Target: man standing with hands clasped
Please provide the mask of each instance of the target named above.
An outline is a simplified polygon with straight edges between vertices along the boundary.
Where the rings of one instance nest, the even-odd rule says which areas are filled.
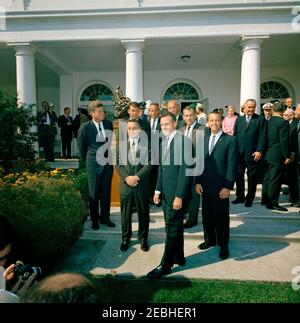
[[[218,112],[211,112],[208,117],[208,124],[210,131],[205,133],[204,142],[204,170],[202,174],[196,178],[196,192],[202,196],[202,212],[204,232],[204,237],[205,241],[198,246],[199,250],[204,250],[216,245],[217,242],[220,247],[219,257],[225,259],[229,257],[228,245],[229,241],[229,198],[230,192],[233,188],[235,179],[238,160],[238,152],[237,139],[222,132],[222,115]]]

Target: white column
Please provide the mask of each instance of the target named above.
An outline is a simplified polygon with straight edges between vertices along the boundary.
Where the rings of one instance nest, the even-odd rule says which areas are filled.
[[[144,91],[143,78],[143,58],[144,40],[123,40],[122,42],[126,50],[126,90],[125,92],[127,97],[134,101],[140,102],[144,100],[144,96],[143,89]]]
[[[32,106],[34,115],[37,115],[37,107],[36,84],[35,55],[34,57],[35,50],[31,47],[29,43],[9,43],[8,46],[13,46],[16,52],[16,69],[17,89],[18,101],[26,106]],[[33,125],[31,130],[33,133],[37,132],[37,126]],[[35,145],[35,150],[38,152],[38,144],[37,142]],[[38,154],[37,152],[37,158]]]
[[[241,106],[247,99],[255,99],[257,102],[256,113],[260,114],[260,56],[261,46],[264,39],[268,38],[268,36],[243,36],[241,41],[242,49],[241,77],[241,81],[240,102]]]
[[[36,94],[36,82],[35,59],[35,55],[34,57],[35,50],[31,47],[29,43],[19,43],[15,44],[9,44],[9,46],[13,46],[16,52],[15,57],[16,55],[16,66],[17,86],[17,90],[19,101],[28,105],[32,105],[32,104],[36,105],[37,101]]]

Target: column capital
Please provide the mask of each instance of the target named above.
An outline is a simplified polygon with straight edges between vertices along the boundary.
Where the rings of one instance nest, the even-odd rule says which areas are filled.
[[[123,39],[125,40],[121,40],[122,45],[126,48],[127,51],[143,51],[145,47],[145,40],[143,39]]]
[[[240,42],[241,46],[243,51],[251,49],[261,49],[261,46],[264,40],[269,38],[269,35],[243,35]]]
[[[16,52],[16,55],[35,56],[33,55],[37,52],[37,48],[34,46],[29,42],[8,42],[7,45],[9,47],[13,47]]]

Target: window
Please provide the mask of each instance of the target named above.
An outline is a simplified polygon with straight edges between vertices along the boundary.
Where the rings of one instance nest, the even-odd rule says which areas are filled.
[[[199,95],[196,89],[188,83],[180,82],[181,83],[176,83],[169,87],[166,91],[163,98],[164,101],[173,100],[171,99],[180,100],[199,100]]]
[[[93,84],[89,86],[83,91],[83,92],[81,96],[80,101],[92,101],[96,100],[105,101],[112,101],[112,97],[113,95],[112,91],[106,86],[102,84]]]
[[[262,102],[270,102],[274,100],[278,100],[282,101],[286,98],[290,96],[288,89],[278,81],[267,81],[261,84],[261,98]]]

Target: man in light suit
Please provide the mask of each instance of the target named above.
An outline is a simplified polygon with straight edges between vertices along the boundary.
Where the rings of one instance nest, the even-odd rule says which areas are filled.
[[[254,199],[255,198],[257,182],[259,161],[260,161],[264,150],[266,138],[266,122],[264,117],[255,114],[256,102],[254,99],[248,99],[244,104],[244,116],[238,118],[235,124],[234,135],[238,141],[239,155],[238,170],[236,182],[236,199],[231,203],[235,204],[244,203],[246,207],[251,207]],[[248,192],[245,197],[245,185],[244,176],[246,167],[247,168],[248,182]]]
[[[233,188],[235,179],[238,159],[238,149],[236,137],[230,136],[222,132],[222,115],[218,112],[211,112],[208,117],[208,125],[211,132],[205,132],[204,143],[204,170],[202,174],[196,178],[196,192],[202,196],[202,211],[204,234],[205,241],[198,246],[199,250],[204,250],[216,245],[217,242],[220,247],[219,258],[224,259],[229,258],[228,242],[229,244],[229,198],[230,192]]]
[[[185,162],[184,149],[187,140],[176,129],[176,118],[172,113],[168,112],[161,116],[161,129],[165,137],[161,146],[161,161],[159,166],[158,179],[153,200],[157,204],[162,200],[165,221],[166,235],[164,255],[163,256],[160,265],[147,274],[148,278],[157,279],[172,272],[171,269],[174,264],[185,265],[184,251],[183,248],[184,243],[183,238],[183,222],[184,214],[182,208],[182,202],[186,191],[188,178],[186,177],[187,171]]]
[[[110,221],[110,210],[111,188],[111,184],[113,173],[113,168],[112,164],[109,160],[111,156],[110,148],[111,144],[113,127],[111,122],[105,119],[105,114],[103,106],[101,102],[97,100],[91,102],[89,105],[89,111],[92,117],[90,121],[85,123],[80,127],[78,135],[78,145],[80,153],[86,161],[86,168],[88,177],[88,181],[90,200],[90,215],[92,222],[92,228],[95,230],[99,229],[99,219],[101,224],[105,224],[110,227],[115,227],[115,224]],[[101,209],[99,214],[99,199]]]
[[[116,168],[120,176],[120,189],[121,211],[122,233],[122,243],[120,247],[121,251],[125,251],[128,249],[132,233],[132,220],[133,206],[135,206],[138,217],[138,238],[141,244],[141,249],[146,252],[149,248],[147,243],[149,226],[149,202],[150,182],[149,175],[151,170],[150,157],[151,156],[149,146],[147,135],[141,138],[141,128],[139,120],[133,120],[127,120],[128,142],[120,142],[118,149],[118,165]]]

